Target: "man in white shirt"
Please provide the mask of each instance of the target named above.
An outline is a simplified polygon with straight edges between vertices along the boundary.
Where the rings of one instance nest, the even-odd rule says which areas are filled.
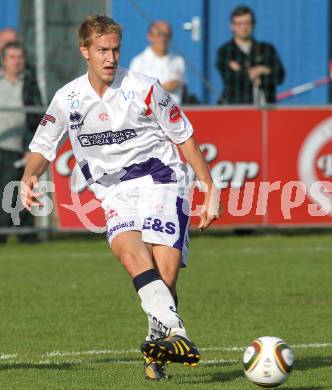
[[[145,358],[144,367],[147,378],[157,380],[166,378],[165,365],[168,361],[195,366],[199,360],[199,353],[195,345],[190,341],[177,310],[176,281],[180,266],[185,264],[188,242],[189,205],[187,195],[188,179],[186,169],[179,156],[177,144],[199,179],[207,187],[199,227],[204,231],[220,214],[218,196],[216,211],[210,209],[214,192],[212,178],[201,152],[192,135],[193,129],[185,115],[162,88],[157,80],[118,66],[122,32],[120,26],[107,16],[94,15],[87,18],[78,29],[81,54],[87,62],[88,73],[67,84],[56,93],[30,145],[31,154],[27,162],[22,180],[21,199],[26,208],[41,205],[36,187],[39,177],[47,168],[68,135],[70,139],[76,160],[89,185],[104,208],[107,227],[107,238],[112,250],[130,275],[141,300],[141,305],[148,317],[149,333],[141,348]]]
[[[129,66],[130,70],[136,71],[147,75],[151,77],[156,78],[160,81],[161,85],[171,96],[177,104],[181,104],[183,94],[184,86],[186,82],[185,75],[185,62],[183,57],[169,52],[169,46],[172,33],[171,26],[166,22],[162,20],[159,20],[152,23],[148,31],[147,37],[150,44],[144,51],[135,57],[134,57]]]

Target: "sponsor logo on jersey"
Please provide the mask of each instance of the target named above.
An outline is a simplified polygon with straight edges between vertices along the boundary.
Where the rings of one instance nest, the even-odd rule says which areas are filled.
[[[175,223],[167,221],[164,225],[163,223],[160,219],[156,218],[152,219],[151,217],[148,217],[144,219],[143,228],[143,230],[153,230],[157,232],[165,233],[171,235],[175,234]]]
[[[109,118],[108,114],[104,112],[99,114],[99,119],[102,121],[107,121]]]
[[[70,129],[75,130],[80,130],[80,128],[84,125],[84,121],[81,122],[77,124],[74,124],[70,125]]]
[[[104,132],[89,134],[83,134],[78,136],[79,141],[82,147],[86,147],[98,145],[100,146],[105,145],[116,144],[120,144],[128,140],[137,136],[137,135],[134,129],[125,129],[123,130],[114,132],[110,130]]]
[[[179,121],[181,118],[181,112],[179,107],[178,106],[174,106],[170,109],[169,116],[169,120],[171,123],[175,123]]]
[[[41,120],[39,125],[46,126],[47,122],[55,123],[56,119],[54,116],[47,114],[45,114]]]
[[[167,92],[165,95],[165,99],[162,100],[158,103],[158,107],[159,106],[162,111],[164,107],[165,108],[170,104],[172,100],[171,101],[171,97]]]
[[[128,221],[120,223],[108,229],[106,236],[108,240],[116,231],[126,229],[130,227],[134,227],[135,226],[135,222],[132,220],[133,221]]]
[[[70,115],[70,122],[80,122],[82,118],[82,116],[79,112],[75,111],[76,112],[71,112]]]

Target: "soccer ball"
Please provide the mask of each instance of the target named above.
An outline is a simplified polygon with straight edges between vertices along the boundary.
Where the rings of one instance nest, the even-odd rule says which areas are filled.
[[[286,381],[292,369],[294,359],[292,350],[283,340],[276,337],[267,337],[261,337],[253,341],[250,346],[248,346],[244,353],[243,359],[244,371],[247,378],[257,385],[268,388],[278,386]]]

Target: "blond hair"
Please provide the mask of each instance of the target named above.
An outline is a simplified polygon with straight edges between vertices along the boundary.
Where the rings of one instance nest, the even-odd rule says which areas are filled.
[[[119,35],[121,40],[122,36],[122,27],[112,19],[106,16],[96,15],[89,15],[81,24],[77,30],[79,46],[87,47],[91,46],[92,36],[94,33],[100,36],[110,33],[115,33]]]

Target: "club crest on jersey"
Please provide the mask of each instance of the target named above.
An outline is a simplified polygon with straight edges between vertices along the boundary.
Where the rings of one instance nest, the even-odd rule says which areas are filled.
[[[76,112],[71,112],[70,115],[70,122],[80,122],[82,118],[82,116],[79,112],[75,111]]]
[[[137,136],[137,134],[134,129],[126,129],[114,132],[110,130],[104,132],[89,134],[83,134],[78,136],[79,141],[82,147],[98,146],[114,144],[120,144],[128,140]]]
[[[104,112],[99,114],[99,119],[102,121],[107,121],[109,118],[108,114]]]
[[[55,123],[56,119],[54,116],[47,114],[45,114],[41,120],[39,125],[46,126],[47,122]]]
[[[179,121],[181,118],[181,112],[179,107],[178,106],[174,106],[170,109],[169,116],[169,120],[171,123],[175,123]]]

